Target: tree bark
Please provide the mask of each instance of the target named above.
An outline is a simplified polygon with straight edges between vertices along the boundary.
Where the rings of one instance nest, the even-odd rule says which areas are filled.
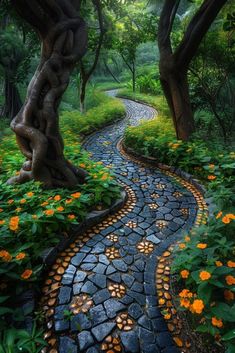
[[[132,68],[133,66],[132,73],[132,85],[133,91],[135,94],[136,90],[136,71],[135,62],[133,62]]]
[[[189,139],[195,128],[193,114],[190,102],[189,88],[187,78],[187,74],[190,63],[192,59],[196,54],[198,48],[203,38],[222,7],[228,0],[205,0],[190,22],[188,26],[181,42],[173,53],[170,37],[174,21],[180,2],[180,0],[173,1],[171,0],[165,0],[159,23],[158,34],[158,43],[160,54],[159,70],[160,72],[160,79],[172,116],[176,132],[177,138],[185,141]]]
[[[33,179],[42,182],[45,187],[73,187],[79,182],[83,182],[87,174],[81,169],[76,168],[66,160],[63,153],[64,145],[59,129],[59,122],[58,109],[62,96],[68,85],[70,73],[79,59],[85,54],[87,43],[87,33],[85,23],[79,15],[80,1],[56,0],[12,0],[13,4],[23,19],[24,19],[36,29],[42,41],[41,59],[38,67],[29,85],[26,100],[21,110],[12,121],[11,126],[16,135],[17,142],[26,159],[18,176],[12,178],[7,182],[11,184],[17,182],[22,183]]]

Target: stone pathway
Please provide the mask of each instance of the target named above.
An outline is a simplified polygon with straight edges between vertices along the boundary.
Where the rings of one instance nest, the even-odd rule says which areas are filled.
[[[175,346],[158,306],[156,293],[155,274],[158,258],[179,236],[183,230],[188,231],[194,223],[197,212],[197,203],[191,192],[159,169],[141,166],[122,155],[117,148],[117,143],[120,139],[127,125],[137,125],[141,119],[151,119],[157,114],[155,110],[142,104],[123,99],[126,108],[127,114],[125,119],[90,136],[84,146],[93,156],[94,160],[101,161],[106,165],[112,165],[118,179],[128,187],[131,200],[124,213],[119,212],[117,217],[110,217],[104,222],[98,226],[81,239],[62,254],[68,263],[67,269],[61,272],[62,278],[57,268],[57,278],[61,277],[58,296],[52,299],[50,312],[51,318],[48,325],[50,331],[47,338],[53,348],[44,352],[75,353],[81,352],[94,353],[103,352],[110,353],[114,352],[149,353],[174,353],[179,352]],[[69,311],[73,311],[74,316],[70,317]]]

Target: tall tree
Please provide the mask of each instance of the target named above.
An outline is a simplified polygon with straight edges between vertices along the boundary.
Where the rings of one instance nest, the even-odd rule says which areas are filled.
[[[188,79],[187,75],[190,63],[195,55],[200,44],[220,10],[228,0],[204,0],[199,9],[192,18],[187,27],[183,37],[177,48],[173,51],[171,40],[171,34],[176,14],[180,4],[180,0],[165,0],[160,18],[158,30],[158,43],[160,54],[160,61],[159,65],[160,73],[160,78],[164,93],[171,111],[176,132],[177,139],[188,140],[194,129],[194,121],[193,114],[190,102]]]
[[[79,182],[83,182],[85,177],[84,171],[73,166],[65,159],[63,152],[63,141],[59,129],[58,107],[62,96],[69,83],[70,74],[76,63],[85,54],[87,46],[87,34],[86,25],[80,14],[81,0],[12,0],[12,3],[20,16],[34,28],[40,37],[42,44],[41,57],[39,65],[29,85],[26,100],[22,108],[13,120],[11,126],[16,135],[17,141],[22,152],[26,159],[18,176],[10,179],[8,183],[25,182],[32,179],[40,181],[47,187],[73,187]]]

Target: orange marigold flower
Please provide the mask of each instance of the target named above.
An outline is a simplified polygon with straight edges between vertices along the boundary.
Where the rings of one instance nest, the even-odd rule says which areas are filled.
[[[193,313],[201,314],[204,308],[204,304],[202,300],[198,299],[195,299],[191,306],[190,307],[190,311]]]
[[[225,290],[224,292],[224,296],[227,301],[235,300],[234,299],[234,293],[233,292],[229,290]]]
[[[193,297],[193,293],[188,290],[190,289],[183,289],[179,294],[180,297],[183,298],[192,298]]]
[[[102,182],[103,181],[107,180],[108,176],[107,174],[103,174],[103,176],[101,178]]]
[[[42,203],[41,206],[44,207],[48,205],[48,202],[46,201]]]
[[[9,226],[10,230],[15,231],[17,231],[19,226],[19,217],[17,216],[12,217],[10,219]]]
[[[14,203],[14,201],[15,200],[11,199],[10,200],[9,199],[7,203],[10,204]]]
[[[179,246],[180,249],[182,249],[186,248],[186,245],[184,243],[180,243]]]
[[[227,217],[233,220],[235,219],[235,215],[233,214],[226,214]]]
[[[171,314],[169,313],[168,313],[164,315],[164,319],[167,320],[169,320],[171,318]]]
[[[207,271],[201,271],[199,275],[200,279],[203,281],[207,280],[211,278],[211,274]]]
[[[215,165],[213,164],[209,164],[209,168],[212,169],[214,169]]]
[[[212,317],[211,321],[213,326],[215,326],[219,328],[223,327],[223,323],[221,319],[217,319],[216,317]]]
[[[222,265],[224,264],[220,261],[215,261],[215,265],[218,267],[224,266]]]
[[[205,243],[199,243],[198,245],[197,243],[197,248],[202,249],[203,249],[207,248],[207,244]]]
[[[190,307],[190,303],[189,299],[183,298],[180,300],[180,306],[184,307],[185,308],[189,308]]]
[[[232,221],[231,220],[229,217],[228,218],[226,214],[222,219],[222,221],[224,224],[228,224]]]
[[[54,210],[50,209],[49,210],[45,210],[44,213],[45,214],[48,216],[52,216],[54,214]]]
[[[21,274],[21,278],[24,279],[25,279],[25,280],[30,278],[33,272],[31,269],[27,269]]]
[[[230,260],[230,261],[227,262],[227,266],[233,268],[235,267],[235,262],[234,262]]]
[[[77,192],[70,195],[74,198],[80,198],[81,194],[80,192]]]
[[[5,220],[0,220],[0,225],[3,225],[5,222]]]
[[[180,273],[181,277],[185,279],[187,279],[189,275],[189,271],[187,270],[182,270]]]
[[[207,179],[208,177],[208,180],[215,180],[216,178],[216,176],[214,175],[208,175]]]
[[[216,215],[216,219],[220,218],[222,215],[222,211],[221,211]]]
[[[234,277],[231,275],[227,275],[225,278],[226,281],[228,285],[234,285],[235,283],[235,277]]]
[[[79,167],[84,168],[87,166],[83,163],[82,162],[79,166]]]
[[[61,196],[60,195],[56,195],[54,198],[55,201],[60,201],[61,200]]]
[[[1,257],[3,261],[6,262],[10,262],[12,258],[12,257],[9,252],[5,250],[1,250],[0,253],[0,259]]]
[[[60,212],[64,211],[64,207],[60,206],[56,209]]]
[[[21,199],[20,202],[20,204],[23,204],[27,202],[26,199]]]
[[[33,219],[37,219],[38,218],[37,215],[33,214],[35,215],[32,215],[32,217]]]
[[[69,216],[68,214],[68,219],[73,220],[76,218],[75,215],[71,214]]]
[[[31,197],[35,194],[32,192],[28,192],[27,195],[29,197]]]
[[[185,239],[186,242],[188,242],[192,239],[188,236],[186,236]]]
[[[68,199],[64,202],[67,204],[69,204],[73,202],[73,200],[72,199]]]
[[[23,252],[19,252],[21,253],[17,254],[16,258],[15,256],[16,260],[21,260],[25,258],[26,254]]]
[[[2,210],[4,209],[0,208],[0,213],[4,211]]]

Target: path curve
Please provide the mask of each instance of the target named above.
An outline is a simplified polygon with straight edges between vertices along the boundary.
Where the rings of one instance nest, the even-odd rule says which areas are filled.
[[[117,178],[128,187],[129,200],[125,208],[106,220],[77,239],[68,249],[63,252],[49,274],[44,292],[53,294],[45,297],[46,303],[45,307],[48,320],[48,330],[46,338],[51,347],[44,352],[75,353],[81,352],[92,353],[104,352],[159,353],[178,353],[158,306],[155,282],[155,274],[158,258],[184,231],[188,231],[195,222],[198,206],[193,194],[173,177],[153,167],[147,167],[126,158],[116,147],[127,125],[137,125],[141,119],[149,120],[155,117],[156,111],[151,107],[122,98],[127,114],[123,120],[90,136],[84,144],[85,149],[91,153],[94,160],[101,161],[106,165],[112,165]],[[75,315],[70,319],[65,317],[71,309]],[[109,95],[115,95],[115,91],[110,91]]]

